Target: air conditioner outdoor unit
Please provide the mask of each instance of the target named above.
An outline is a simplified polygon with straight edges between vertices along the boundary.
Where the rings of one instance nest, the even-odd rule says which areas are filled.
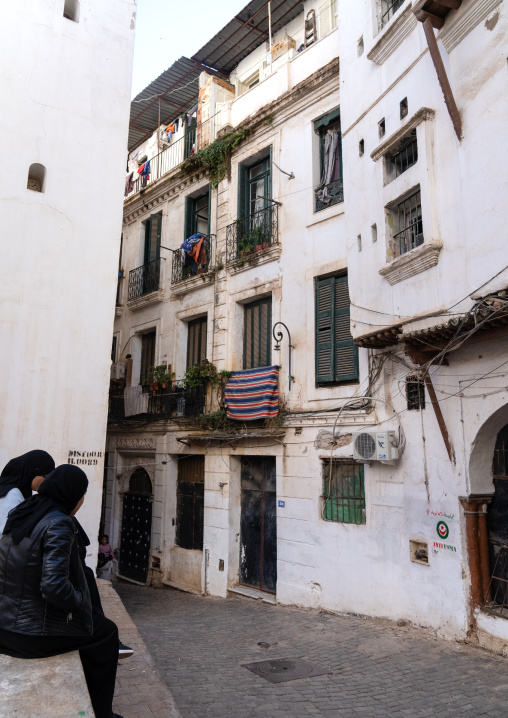
[[[353,434],[353,458],[360,461],[391,461],[399,458],[399,452],[397,446],[397,439],[395,431],[376,432],[374,431],[361,431]]]
[[[125,378],[126,374],[126,366],[124,362],[116,362],[111,365],[111,372],[110,376],[112,380],[119,380]]]

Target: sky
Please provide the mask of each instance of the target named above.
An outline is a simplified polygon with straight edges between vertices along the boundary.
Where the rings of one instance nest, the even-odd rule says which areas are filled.
[[[221,0],[214,2],[207,0],[177,0],[173,3],[166,0],[138,0],[136,23],[132,91],[130,97],[134,97],[159,75],[182,56],[190,57],[218,32],[247,4],[248,0]]]

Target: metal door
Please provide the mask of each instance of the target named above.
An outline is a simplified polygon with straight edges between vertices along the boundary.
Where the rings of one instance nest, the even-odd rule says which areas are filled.
[[[130,487],[138,490],[138,492],[125,492],[123,499],[123,510],[119,570],[120,575],[142,583],[146,583],[149,564],[152,514],[151,483],[148,475],[141,477],[141,471],[146,472],[138,469],[131,478]],[[140,479],[144,479],[141,486]]]
[[[276,592],[277,564],[276,497],[276,478],[275,457],[263,457],[251,456],[242,458],[241,479],[241,519],[240,542],[240,583],[272,593]]]

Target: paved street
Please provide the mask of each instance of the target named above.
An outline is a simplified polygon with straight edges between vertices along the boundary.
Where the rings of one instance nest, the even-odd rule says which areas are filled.
[[[508,661],[473,647],[437,640],[428,632],[386,622],[339,616],[266,604],[239,597],[224,599],[197,596],[168,589],[160,590],[116,583],[116,588],[147,646],[160,676],[170,689],[183,718],[317,718],[416,718],[469,716],[508,717]],[[330,672],[326,675],[273,684],[244,668],[241,664],[275,658],[301,658]]]

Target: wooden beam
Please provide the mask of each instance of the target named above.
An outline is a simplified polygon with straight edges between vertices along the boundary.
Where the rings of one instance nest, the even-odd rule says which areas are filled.
[[[455,464],[455,455],[445,422],[432,382],[430,375],[427,373],[424,380],[430,398],[433,406],[436,417],[447,452],[451,463]]]

